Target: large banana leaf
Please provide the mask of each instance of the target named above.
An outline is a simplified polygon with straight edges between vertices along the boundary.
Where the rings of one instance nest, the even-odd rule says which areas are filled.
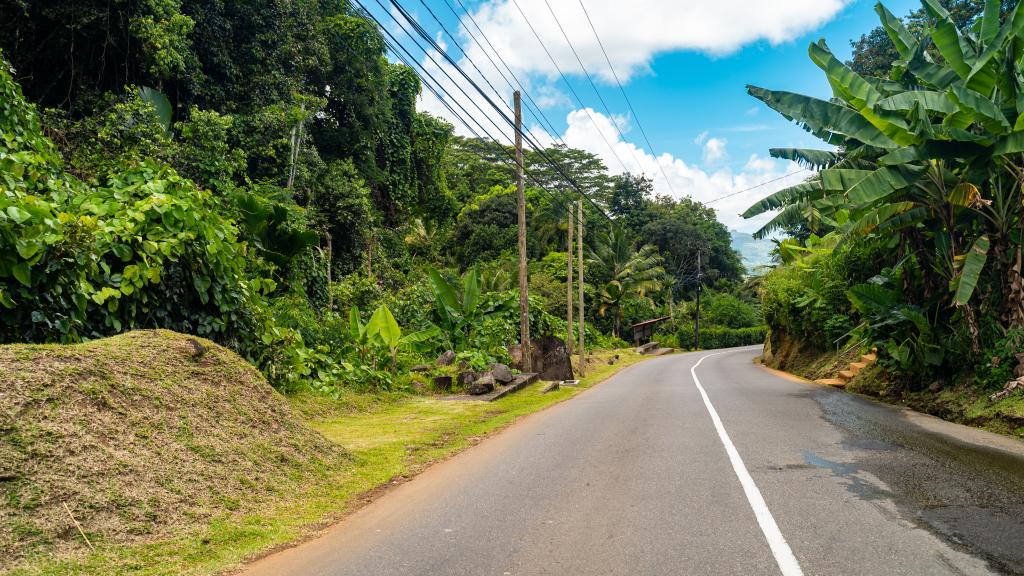
[[[1004,50],[1009,43],[1020,37],[1024,29],[1024,12],[1018,10],[1019,5],[1013,8],[1004,23],[990,42],[985,45],[985,49],[975,61],[967,78],[968,86],[984,95],[991,95],[997,76],[1000,72],[997,68],[998,60],[994,57]]]
[[[771,157],[776,158],[790,160],[796,162],[805,168],[814,169],[820,169],[829,168],[836,164],[843,158],[839,152],[833,151],[797,148],[772,148],[768,150]]]
[[[949,97],[947,93],[927,90],[910,90],[879,100],[877,106],[880,110],[895,111],[909,111],[919,104],[927,110],[944,114],[954,113],[957,109],[957,105]]]
[[[895,149],[900,146],[869,122],[855,110],[830,102],[790,92],[774,91],[748,85],[748,93],[789,119],[794,121],[828,143],[842,145],[844,138],[835,139],[832,135],[845,136],[869,145],[887,149]]]
[[[970,73],[971,66],[968,60],[973,61],[975,55],[972,48],[964,43],[957,27],[947,10],[936,0],[924,0],[925,8],[935,21],[931,34],[936,47],[945,61],[961,78],[966,79]]]
[[[1000,18],[1001,0],[987,0],[986,2],[980,27],[980,39],[983,45],[990,44],[996,37],[998,33],[1000,25]]]
[[[885,6],[878,2],[875,6],[875,10],[879,17],[883,28],[892,41],[902,59],[909,60],[916,51],[918,44],[917,40],[904,26],[901,19],[892,14]]]
[[[748,218],[792,204],[798,201],[804,201],[818,197],[823,193],[820,181],[815,178],[802,183],[783,189],[771,194],[749,208],[743,213],[741,217]]]
[[[1005,116],[991,100],[957,82],[952,85],[949,94],[950,98],[955,102],[962,111],[973,115],[975,119],[987,129],[995,134],[1000,135],[1010,132],[1012,128]]]
[[[478,267],[475,265],[465,274],[462,298],[462,306],[463,314],[468,317],[474,314],[480,302],[479,277]]]
[[[818,172],[821,178],[822,188],[827,191],[838,192],[845,192],[872,173],[872,170],[854,169],[842,168],[844,169],[828,169]]]
[[[968,253],[964,256],[960,273],[955,280],[956,288],[954,303],[965,306],[970,299],[976,287],[987,260],[990,242],[987,235],[983,235],[976,239]]]
[[[917,139],[899,121],[899,117],[893,118],[896,122],[882,118],[873,109],[876,103],[882,99],[882,95],[859,75],[834,57],[823,40],[810,44],[808,51],[811,58],[825,73],[836,96],[849,104],[858,111],[861,116],[886,136],[898,144],[905,145],[916,143]]]
[[[927,166],[903,165],[897,166],[884,166],[876,170],[866,177],[859,181],[852,187],[848,189],[847,196],[850,202],[858,205],[873,202],[885,197],[897,190],[908,187],[919,179],[927,171]]]
[[[387,306],[383,304],[376,309],[366,327],[368,338],[378,337],[389,349],[393,350],[398,347],[402,337],[401,330],[391,311]]]
[[[454,322],[460,321],[462,317],[462,310],[455,290],[440,274],[437,270],[430,269],[428,273],[432,289],[438,302],[440,302],[448,317]]]

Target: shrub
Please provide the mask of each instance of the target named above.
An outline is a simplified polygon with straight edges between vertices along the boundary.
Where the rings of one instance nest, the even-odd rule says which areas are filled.
[[[725,293],[709,294],[702,315],[711,325],[732,328],[744,328],[757,326],[761,324],[760,314],[753,306],[731,294]]]
[[[764,342],[767,332],[767,326],[758,326],[738,329],[719,327],[702,328],[700,332],[700,343],[701,349],[708,349],[727,348],[760,344]],[[694,340],[694,331],[692,326],[683,326],[677,331],[678,344],[684,348],[692,347]]]

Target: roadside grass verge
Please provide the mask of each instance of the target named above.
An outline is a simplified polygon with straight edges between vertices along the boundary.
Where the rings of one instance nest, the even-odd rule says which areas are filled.
[[[198,523],[195,528],[172,537],[140,544],[110,545],[95,541],[96,551],[61,560],[35,556],[27,566],[14,570],[10,575],[190,575],[230,573],[248,560],[309,537],[367,503],[388,488],[414,476],[433,463],[444,460],[513,423],[518,418],[573,397],[624,368],[647,358],[628,349],[597,353],[588,364],[589,375],[577,387],[563,388],[544,395],[541,382],[492,403],[402,395],[345,395],[335,400],[304,393],[287,399],[309,426],[346,450],[350,457],[340,466],[321,466],[301,480],[302,489],[281,490],[271,501],[250,512],[221,515]],[[620,358],[611,366],[606,361],[616,354]]]

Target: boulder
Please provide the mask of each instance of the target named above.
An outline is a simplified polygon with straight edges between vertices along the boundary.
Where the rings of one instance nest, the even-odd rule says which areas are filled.
[[[433,383],[435,390],[445,392],[451,391],[452,387],[452,376],[438,376],[433,379]]]
[[[456,383],[457,387],[465,389],[477,379],[479,375],[475,372],[470,370],[459,372],[456,378]]]
[[[425,364],[419,364],[410,368],[410,372],[426,372],[431,370],[432,366]]]
[[[507,384],[513,381],[513,375],[511,370],[507,365],[501,364],[493,364],[490,368],[490,372],[497,384]]]
[[[563,340],[554,336],[544,336],[532,342],[532,353],[531,358],[532,362],[531,371],[538,373],[541,380],[553,381],[570,380],[574,378],[573,371],[567,347]]]
[[[440,366],[446,366],[450,365],[454,362],[456,355],[452,350],[447,350],[438,357],[435,363]]]
[[[1018,364],[1014,369],[1013,373],[1015,378],[1019,379],[1024,377],[1024,364]]]
[[[488,393],[494,390],[495,386],[495,378],[489,373],[485,373],[474,381],[470,385],[466,387],[466,392],[471,395],[480,395]]]

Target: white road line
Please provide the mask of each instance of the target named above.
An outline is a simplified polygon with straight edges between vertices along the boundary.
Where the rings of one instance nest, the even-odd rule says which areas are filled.
[[[754,512],[759,525],[768,543],[783,576],[804,576],[797,560],[778,527],[759,490],[749,473],[723,425],[721,420],[696,374],[696,369],[706,358],[725,352],[716,352],[701,357],[691,369],[691,375],[728,455],[733,468],[743,488],[748,501]]]

